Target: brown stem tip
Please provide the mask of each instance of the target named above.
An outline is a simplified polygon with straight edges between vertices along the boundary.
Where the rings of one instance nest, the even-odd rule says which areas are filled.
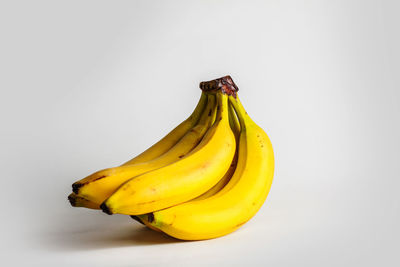
[[[110,210],[106,205],[104,202],[100,205],[100,207],[104,213],[109,214],[107,215],[111,215],[113,214]]]
[[[70,201],[71,206],[74,206],[74,208],[76,204],[76,200],[72,195],[71,193],[68,197],[69,203]]]
[[[209,91],[217,91],[221,90],[223,94],[224,93],[233,96],[236,98],[236,95],[239,89],[238,88],[229,75],[223,77],[209,81],[205,81],[200,83],[200,89],[206,92]]]

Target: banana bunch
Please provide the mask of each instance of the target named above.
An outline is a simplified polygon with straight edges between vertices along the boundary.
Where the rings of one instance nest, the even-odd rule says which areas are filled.
[[[252,121],[243,107],[237,95],[238,89],[229,75],[212,81],[199,83],[202,93],[196,108],[189,117],[158,142],[139,155],[120,166],[98,171],[72,184],[72,192],[68,197],[72,206],[99,209],[108,214],[126,214],[153,230],[163,232],[173,237],[184,240],[201,240],[219,237],[235,231],[253,217],[263,204],[270,190],[274,169],[274,157],[271,143],[266,133]]]

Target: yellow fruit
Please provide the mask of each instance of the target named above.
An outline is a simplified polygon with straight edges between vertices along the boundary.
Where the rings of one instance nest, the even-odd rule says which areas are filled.
[[[179,160],[195,148],[211,125],[213,116],[216,112],[216,102],[215,95],[211,94],[207,94],[207,104],[197,125],[188,131],[172,148],[162,155],[157,158],[150,161],[138,164],[133,164],[101,170],[82,180],[74,183],[73,187],[76,194],[99,205],[106,199],[123,183],[135,176],[154,170],[158,169]]]
[[[176,144],[194,125],[196,125],[206,105],[207,99],[207,95],[204,93],[202,93],[199,101],[195,109],[191,115],[184,121],[180,124],[164,137],[152,146],[134,158],[123,164],[123,165],[127,165],[141,163],[149,161],[154,159],[160,156],[166,152]]]
[[[146,222],[175,238],[186,240],[197,240],[214,238],[222,236],[232,232],[236,230],[254,216],[264,202],[269,192],[273,178],[274,166],[274,157],[271,143],[266,133],[251,120],[240,103],[238,98],[230,96],[229,101],[234,106],[240,121],[241,130],[238,151],[238,163],[235,172],[227,185],[220,191],[216,194],[206,199],[190,201],[179,205],[148,214],[138,216],[141,220]]]
[[[103,211],[109,214],[118,213],[132,215],[142,214],[170,207],[194,198],[202,194],[218,183],[230,167],[235,151],[235,138],[229,125],[227,95],[222,93],[217,93],[218,106],[219,110],[214,124],[208,131],[198,146],[187,155],[180,160],[167,166],[135,177],[122,185],[101,205]]]

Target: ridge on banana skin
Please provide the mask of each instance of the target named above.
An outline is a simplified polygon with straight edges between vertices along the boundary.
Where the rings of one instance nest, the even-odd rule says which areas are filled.
[[[212,94],[207,94],[207,104],[198,122],[198,124],[191,129],[168,151],[161,156],[153,160],[144,163],[127,165],[103,170],[96,173],[75,183],[73,187],[76,194],[99,205],[105,200],[123,183],[136,176],[165,166],[179,160],[192,150],[200,142],[207,130],[211,125],[216,113],[216,97]]]
[[[216,93],[218,102],[219,109],[215,123],[208,131],[198,146],[187,155],[180,160],[174,163],[164,167],[138,176],[121,185],[101,206],[104,212],[109,214],[118,213],[130,215],[135,215],[142,214],[170,207],[184,202],[194,198],[204,193],[216,184],[222,178],[229,168],[235,152],[235,138],[229,125],[227,95],[222,93]]]
[[[198,240],[216,238],[227,234],[233,232],[253,217],[260,208],[268,195],[273,180],[274,164],[274,157],[271,143],[266,133],[250,119],[238,99],[230,97],[229,101],[234,106],[240,121],[241,130],[238,148],[238,163],[234,174],[226,186],[216,194],[206,199],[190,201],[173,207],[147,214],[137,216],[142,220],[169,235],[182,240]]]

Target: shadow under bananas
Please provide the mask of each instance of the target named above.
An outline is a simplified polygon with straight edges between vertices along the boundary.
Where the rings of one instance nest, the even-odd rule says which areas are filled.
[[[140,224],[127,216],[120,218],[111,224],[107,224],[96,216],[91,218],[97,222],[92,221],[86,225],[84,221],[77,225],[64,227],[57,232],[47,233],[45,243],[49,250],[66,251],[74,251],[91,250],[111,248],[135,246],[158,245],[175,243],[179,243],[180,241],[164,234],[153,231]]]

